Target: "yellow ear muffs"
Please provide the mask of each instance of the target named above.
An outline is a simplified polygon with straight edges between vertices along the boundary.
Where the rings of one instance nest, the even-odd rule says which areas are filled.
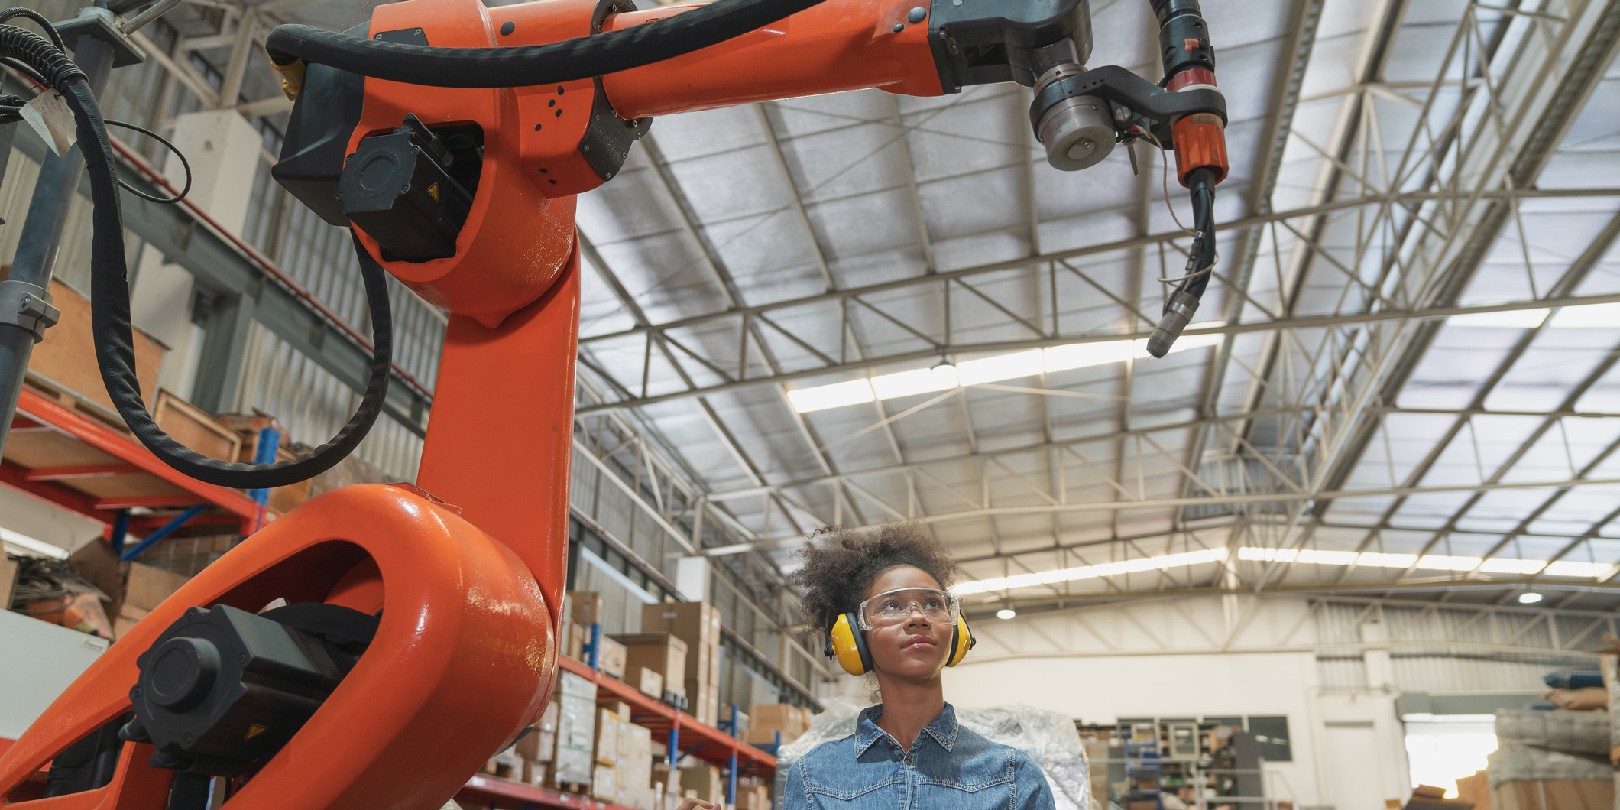
[[[964,618],[959,616],[953,630],[950,655],[945,666],[955,666],[963,660],[967,654],[976,644],[976,640],[973,636]]]
[[[846,613],[840,615],[828,633],[826,649],[826,656],[837,659],[842,669],[851,675],[860,676],[871,670],[872,661],[855,613]]]

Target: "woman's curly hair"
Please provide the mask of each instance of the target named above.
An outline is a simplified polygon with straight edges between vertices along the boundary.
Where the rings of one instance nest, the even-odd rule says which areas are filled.
[[[802,605],[806,618],[813,626],[824,630],[831,627],[841,613],[854,610],[880,572],[897,565],[911,565],[927,573],[948,589],[954,582],[959,569],[947,550],[918,523],[894,523],[867,530],[827,530],[812,539],[812,543],[799,553],[805,564],[792,577],[804,590]]]

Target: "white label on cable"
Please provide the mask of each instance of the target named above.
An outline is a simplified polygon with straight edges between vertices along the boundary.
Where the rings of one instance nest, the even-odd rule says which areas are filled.
[[[75,142],[76,121],[72,112],[59,93],[53,90],[48,90],[37,95],[21,109],[21,116],[58,156],[65,155]]]

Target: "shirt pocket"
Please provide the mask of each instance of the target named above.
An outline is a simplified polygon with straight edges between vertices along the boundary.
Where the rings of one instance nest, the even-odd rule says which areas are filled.
[[[918,807],[930,810],[1000,810],[1013,807],[1014,775],[1008,770],[991,775],[982,776],[964,773],[952,778],[922,779],[918,786]]]
[[[841,779],[835,784],[812,778],[806,778],[804,788],[810,799],[811,806],[821,808],[857,808],[887,806],[883,802],[893,790],[898,777],[893,775],[873,781],[859,778],[857,774],[846,774],[847,779]]]

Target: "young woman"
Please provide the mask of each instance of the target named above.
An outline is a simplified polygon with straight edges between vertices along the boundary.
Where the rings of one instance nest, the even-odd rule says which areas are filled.
[[[829,654],[850,674],[873,674],[882,703],[863,710],[850,734],[812,749],[788,769],[776,807],[789,810],[1051,810],[1055,802],[1042,771],[1021,750],[994,743],[957,723],[953,707],[944,700],[941,671],[960,660],[971,645],[971,636],[949,589],[958,570],[947,552],[917,524],[890,524],[871,531],[826,534],[804,552],[805,565],[795,577],[805,592],[804,609],[812,624],[827,633]],[[680,810],[706,810],[712,805],[689,799]]]

